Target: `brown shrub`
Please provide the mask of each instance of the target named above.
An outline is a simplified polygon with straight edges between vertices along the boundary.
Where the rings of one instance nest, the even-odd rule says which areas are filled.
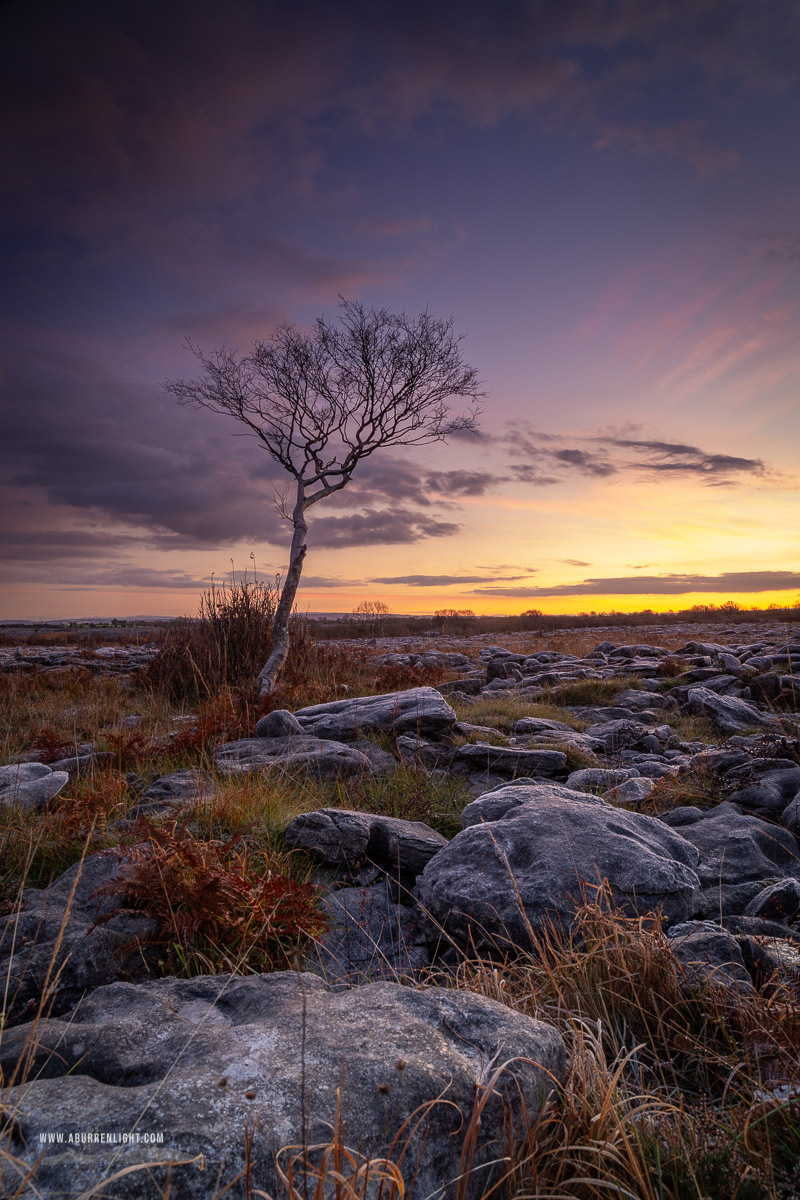
[[[268,852],[251,850],[240,832],[224,843],[198,840],[185,826],[173,820],[158,826],[142,817],[135,830],[141,840],[127,851],[123,877],[101,888],[98,895],[119,898],[119,908],[100,919],[102,924],[122,911],[147,915],[157,927],[141,944],[156,948],[160,966],[169,973],[186,976],[233,971],[262,972],[294,966],[303,943],[321,934],[327,921],[318,904],[316,887],[275,868]]]

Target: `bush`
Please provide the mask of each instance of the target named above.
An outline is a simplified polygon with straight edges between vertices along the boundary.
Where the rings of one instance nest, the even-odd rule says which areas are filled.
[[[288,859],[268,850],[256,851],[246,845],[240,832],[225,842],[198,840],[185,826],[173,821],[157,826],[143,817],[138,828],[145,838],[127,851],[123,877],[103,887],[98,894],[119,899],[120,907],[99,919],[102,924],[124,911],[144,914],[154,921],[156,928],[142,943],[156,949],[160,969],[179,976],[226,972],[263,972],[295,966],[302,946],[323,932],[327,920],[319,905],[317,888],[287,874]]]
[[[149,682],[175,699],[189,702],[210,698],[227,689],[253,690],[258,674],[268,659],[272,646],[272,627],[278,601],[278,584],[247,579],[246,573],[237,583],[213,585],[201,598],[199,615],[195,618],[180,618],[169,627],[163,647],[150,665],[147,673]]]

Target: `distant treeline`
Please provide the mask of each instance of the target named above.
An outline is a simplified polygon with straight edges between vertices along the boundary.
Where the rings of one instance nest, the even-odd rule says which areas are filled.
[[[417,637],[437,635],[461,636],[601,627],[675,625],[688,622],[718,624],[722,621],[729,625],[800,621],[800,601],[785,607],[772,604],[768,608],[744,607],[731,600],[719,605],[703,604],[668,612],[658,612],[648,609],[636,612],[591,611],[574,614],[544,614],[534,609],[508,616],[479,616],[467,610],[443,609],[429,616],[397,615],[380,611],[368,613],[361,611],[344,618],[309,618],[299,613],[296,619],[308,622],[314,640],[350,638],[365,639],[376,637]],[[112,622],[48,622],[15,625],[12,621],[0,624],[0,646],[21,645],[80,645],[88,647],[107,645],[115,642],[158,643],[163,641],[172,623],[168,620],[117,619]]]
[[[436,634],[463,636],[478,634],[501,634],[506,632],[564,630],[597,627],[669,625],[687,623],[715,623],[738,624],[783,621],[800,622],[800,602],[786,607],[771,605],[767,608],[744,608],[731,600],[719,605],[702,604],[670,612],[658,612],[649,609],[636,612],[602,612],[592,611],[575,614],[545,614],[535,610],[528,610],[518,615],[498,616],[480,616],[465,610],[441,610],[431,616],[376,614],[365,616],[359,613],[344,619],[333,620],[315,619],[312,623],[314,636],[319,639],[350,637],[354,638],[418,636]]]

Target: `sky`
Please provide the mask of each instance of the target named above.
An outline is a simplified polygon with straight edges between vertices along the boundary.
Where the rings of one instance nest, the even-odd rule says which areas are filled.
[[[479,432],[425,448],[387,448],[360,464],[349,487],[312,509],[299,609],[346,613],[366,599],[405,613],[451,608],[487,613],[665,610],[734,600],[743,605],[793,604],[800,596],[800,8],[794,0],[466,0],[462,3],[260,2],[23,0],[2,7],[3,121],[0,496],[2,559],[0,619],[191,614],[208,584],[250,571],[269,578],[285,570],[291,531],[273,501],[290,479],[232,418],[177,405],[163,381],[198,373],[186,338],[208,353],[223,346],[245,353],[284,320],[309,329],[320,314],[335,322],[339,296],[414,316],[424,310],[452,321],[466,362],[479,370],[486,394]]]

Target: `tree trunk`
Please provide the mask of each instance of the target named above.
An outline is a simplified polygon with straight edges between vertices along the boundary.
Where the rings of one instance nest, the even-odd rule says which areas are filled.
[[[298,481],[297,498],[293,513],[293,523],[294,529],[291,547],[289,565],[274,619],[272,649],[267,662],[258,676],[260,699],[264,698],[275,690],[277,679],[288,654],[289,646],[289,623],[306,553],[305,537],[307,530],[304,514],[306,505],[303,485]]]

